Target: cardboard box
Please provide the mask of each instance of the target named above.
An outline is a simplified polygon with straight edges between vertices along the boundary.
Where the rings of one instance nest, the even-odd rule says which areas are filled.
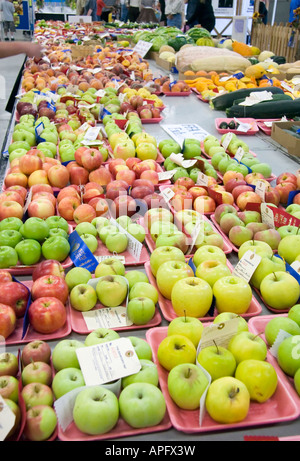
[[[156,58],[156,65],[161,68],[169,72],[176,73],[178,73],[178,71],[174,65],[174,64],[171,63],[167,61],[162,59],[158,56]]]
[[[158,52],[150,51],[146,54],[145,58],[148,59],[150,59],[155,61],[156,59],[159,55],[159,53]]]
[[[294,122],[273,122],[271,136],[272,140],[273,139],[279,144],[287,150],[289,154],[296,157],[300,157],[300,137],[299,139],[283,130],[288,129],[292,126],[299,126],[300,130],[300,121],[296,121]]]

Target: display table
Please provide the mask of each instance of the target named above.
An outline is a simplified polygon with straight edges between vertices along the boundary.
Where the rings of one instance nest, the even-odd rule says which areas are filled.
[[[149,433],[141,435],[110,440],[109,443],[115,441],[125,441],[134,446],[135,442],[145,441],[159,443],[165,441],[169,444],[180,445],[180,441],[187,442],[192,445],[202,441],[243,441],[246,436],[271,436],[281,438],[300,435],[300,421],[295,420],[289,423],[283,423],[254,427],[244,427],[238,430],[225,430],[214,432],[207,432],[191,434],[186,434],[172,428],[163,432]],[[158,142],[169,137],[162,127],[167,124],[194,123],[199,125],[209,133],[220,138],[215,126],[215,118],[224,117],[224,113],[213,111],[208,105],[197,98],[196,94],[192,93],[189,97],[170,97],[162,96],[166,106],[163,112],[163,121],[159,124],[150,124],[146,126],[146,131],[155,136]],[[295,172],[299,167],[299,161],[288,156],[283,149],[263,133],[260,132],[254,136],[243,136],[252,151],[256,153],[259,159],[270,164],[274,174],[278,175],[284,171]],[[134,335],[145,339],[146,329],[137,329],[139,330],[119,332],[121,337],[125,337]],[[154,62],[150,61],[155,78],[165,72],[158,68]],[[227,258],[234,267],[239,260],[233,251]],[[72,332],[67,338],[83,340],[83,336]],[[257,297],[262,307],[262,315],[272,314]],[[17,354],[19,346],[8,346],[7,351]],[[52,350],[58,341],[48,341]],[[30,280],[31,276],[22,276],[19,280]],[[161,326],[167,326],[168,322],[162,318]],[[145,270],[144,266],[138,266],[133,269]]]

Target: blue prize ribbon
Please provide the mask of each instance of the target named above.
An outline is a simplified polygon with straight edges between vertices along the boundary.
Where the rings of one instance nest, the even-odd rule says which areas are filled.
[[[90,271],[90,272],[94,272],[98,264],[97,260],[92,253],[85,243],[78,234],[75,229],[69,236],[68,240],[70,245],[70,257],[76,267],[82,267]]]

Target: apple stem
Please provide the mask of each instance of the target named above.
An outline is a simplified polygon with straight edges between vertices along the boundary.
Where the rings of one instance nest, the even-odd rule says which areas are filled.
[[[234,399],[236,396],[240,391],[239,387],[235,388],[232,388],[229,394],[229,398]]]
[[[185,321],[186,323],[186,310],[184,310],[184,315]]]
[[[273,273],[275,280],[276,281],[277,281],[277,277],[274,271]]]
[[[186,377],[187,379],[190,378],[191,374],[191,370],[189,367],[186,374]]]
[[[214,339],[213,342],[217,350],[217,354],[219,355],[220,354],[218,346],[216,342],[215,341]]]

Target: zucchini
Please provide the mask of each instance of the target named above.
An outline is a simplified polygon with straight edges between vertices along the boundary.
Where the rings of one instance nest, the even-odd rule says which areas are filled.
[[[266,91],[270,92],[274,94],[282,94],[285,92],[280,88],[272,86],[265,88],[266,87],[258,88],[245,88],[233,91],[229,93],[224,94],[217,96],[211,100],[211,107],[216,110],[225,110],[233,105],[234,101],[241,98],[245,98],[251,94],[249,93],[257,92]]]
[[[283,93],[285,94],[274,94],[272,97],[272,101],[285,100],[291,100],[293,99],[290,95]],[[239,104],[245,101],[246,98],[241,99],[235,100],[233,105]],[[261,104],[261,102],[257,103],[260,104]],[[262,102],[264,102],[263,100]]]
[[[231,107],[226,110],[226,115],[229,117],[242,117],[260,119],[269,119],[280,118],[284,116],[288,118],[293,118],[300,115],[300,99],[291,100],[281,101],[267,101],[251,106],[247,106],[235,105]]]
[[[286,62],[286,58],[283,56],[272,56],[271,59],[273,61],[279,65],[285,64]]]

